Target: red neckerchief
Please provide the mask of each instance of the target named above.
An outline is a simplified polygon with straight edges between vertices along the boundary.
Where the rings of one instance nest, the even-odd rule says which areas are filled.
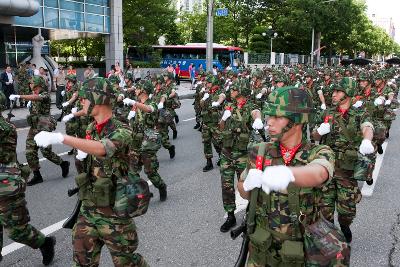
[[[381,89],[377,88],[378,95],[379,93],[381,95],[384,88],[383,86]]]
[[[96,122],[95,126],[98,134],[100,134],[102,131],[104,127],[110,119],[109,117],[108,119],[107,119],[104,121],[100,123],[98,123]]]
[[[66,89],[68,91],[70,91],[72,88],[72,86],[68,86],[67,84]]]
[[[227,106],[226,105],[225,110],[228,110],[232,112],[233,110],[232,106]]]
[[[349,109],[341,109],[339,106],[337,110],[341,115],[342,117],[346,116],[348,112]]]
[[[237,101],[238,108],[241,109],[242,109],[242,107],[246,104],[247,100],[248,99],[244,99],[240,101]]]
[[[91,135],[91,131],[86,131],[86,134],[85,139],[87,140],[91,140],[92,139]]]
[[[303,143],[300,143],[294,147],[290,149],[286,148],[281,144],[280,145],[280,149],[282,157],[284,161],[285,165],[289,165],[292,160],[294,157],[296,153],[302,144]]]
[[[371,92],[371,88],[366,88],[364,91],[365,96],[368,97],[370,96]]]
[[[219,88],[219,86],[213,86],[209,91],[210,94],[214,94]]]

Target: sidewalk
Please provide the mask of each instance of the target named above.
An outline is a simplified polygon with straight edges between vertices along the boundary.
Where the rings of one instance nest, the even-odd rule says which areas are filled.
[[[11,122],[18,128],[28,127],[27,120],[26,122],[26,117],[29,113],[28,109],[26,108],[16,108],[11,112],[13,113],[15,117],[11,118]],[[181,85],[177,87],[177,91],[180,98],[181,99],[188,99],[193,98],[194,94],[194,90],[190,90],[190,82],[188,81],[181,81]],[[55,105],[55,98],[56,100],[55,92],[51,92],[51,98],[52,102],[51,109],[51,115],[53,115],[56,119],[60,116],[61,112]],[[3,117],[6,118],[9,111],[10,110],[6,110],[2,112]]]

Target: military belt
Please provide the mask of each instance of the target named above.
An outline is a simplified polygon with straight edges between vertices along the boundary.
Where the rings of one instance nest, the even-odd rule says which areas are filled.
[[[15,163],[10,163],[6,164],[0,163],[0,173],[5,173],[16,174],[20,173],[20,171],[19,166]]]

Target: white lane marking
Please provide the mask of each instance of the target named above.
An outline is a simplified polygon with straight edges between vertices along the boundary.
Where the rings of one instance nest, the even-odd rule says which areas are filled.
[[[183,122],[195,120],[196,119],[194,116],[193,118],[189,118],[189,119],[182,120]]]
[[[67,219],[67,218],[63,220],[47,227],[41,230],[42,233],[47,236],[61,229],[63,224]],[[2,249],[2,255],[4,256],[8,254],[25,246],[24,244],[14,242],[9,245],[8,245]]]
[[[374,188],[377,183],[379,176],[380,168],[381,168],[384,157],[386,151],[387,143],[388,145],[387,141],[385,142],[384,142],[382,146],[383,152],[380,156],[378,153],[375,165],[375,169],[374,169],[372,177],[373,177],[373,183],[370,187],[366,182],[364,182],[361,193],[362,193],[363,196],[372,196]]]

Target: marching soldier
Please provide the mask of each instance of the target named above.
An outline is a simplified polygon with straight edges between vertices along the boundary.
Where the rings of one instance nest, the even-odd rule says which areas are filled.
[[[361,199],[361,195],[355,175],[356,163],[359,157],[359,152],[363,155],[372,155],[375,149],[372,143],[374,128],[372,123],[367,113],[362,109],[357,109],[352,106],[352,101],[357,85],[355,79],[348,77],[344,77],[332,94],[332,103],[334,107],[324,112],[320,122],[323,121],[313,133],[315,140],[320,141],[331,147],[335,154],[335,171],[331,183],[324,185],[321,202],[322,212],[325,217],[333,223],[334,217],[335,207],[337,207],[338,221],[348,243],[352,242],[352,234],[350,226],[356,215],[356,205]]]
[[[122,217],[116,214],[114,207],[119,203],[115,203],[116,195],[116,185],[118,181],[129,174],[129,164],[126,160],[129,154],[129,150],[132,143],[132,132],[128,127],[114,118],[112,112],[112,105],[115,100],[115,92],[109,82],[103,78],[93,78],[85,81],[83,85],[85,92],[84,110],[95,120],[88,126],[85,139],[78,138],[58,133],[53,133],[42,131],[35,136],[35,140],[38,146],[44,147],[54,144],[63,144],[75,147],[88,157],[88,170],[86,174],[77,176],[76,181],[79,188],[79,197],[82,203],[77,222],[73,230],[73,256],[74,266],[98,266],[100,258],[100,253],[104,243],[108,247],[115,266],[119,267],[132,266],[148,266],[143,257],[135,251],[138,245],[138,239],[133,220],[128,217]]]
[[[33,76],[30,81],[30,87],[34,94],[26,95],[11,95],[9,100],[21,99],[29,101],[28,105],[30,106],[30,115],[27,116],[27,121],[30,127],[26,142],[26,157],[29,166],[33,172],[34,176],[26,185],[31,186],[44,181],[40,172],[40,168],[38,154],[39,147],[36,144],[33,139],[36,134],[43,130],[48,131],[53,131],[56,127],[56,121],[50,114],[50,109],[51,101],[49,93],[47,91],[47,87],[44,78],[39,76]],[[50,161],[60,166],[62,171],[62,177],[67,177],[69,172],[69,167],[70,163],[68,161],[64,161],[56,154],[52,151],[51,146],[45,148],[41,147],[40,149],[44,157]]]
[[[255,145],[250,150],[246,168],[242,174],[238,184],[238,188],[241,195],[255,205],[255,218],[249,218],[248,224],[255,224],[255,231],[249,234],[250,241],[249,248],[248,266],[252,267],[265,266],[302,266],[310,260],[305,258],[303,249],[304,235],[304,227],[312,224],[319,219],[319,212],[315,208],[318,204],[318,198],[321,186],[328,183],[333,176],[334,164],[334,154],[328,146],[309,144],[303,134],[303,128],[308,121],[313,108],[311,98],[306,91],[293,87],[282,87],[275,90],[270,94],[263,110],[263,115],[267,117],[268,131],[273,141]]]
[[[28,210],[26,206],[25,194],[26,186],[26,180],[29,176],[30,171],[28,167],[20,165],[17,160],[16,147],[17,149],[17,131],[14,125],[6,121],[1,114],[1,111],[5,110],[6,104],[6,96],[0,91],[0,253],[1,251],[3,242],[3,226],[7,230],[10,239],[16,242],[24,244],[34,249],[40,249],[43,259],[42,263],[47,266],[53,261],[54,255],[54,247],[57,240],[53,237],[46,237],[39,231],[29,223],[30,219]],[[2,259],[1,252],[0,254],[0,262]]]
[[[246,166],[247,152],[247,148],[253,134],[253,128],[256,132],[264,127],[261,118],[261,113],[251,101],[248,101],[251,93],[250,84],[246,79],[241,81],[234,81],[230,88],[230,92],[232,101],[227,103],[219,125],[222,135],[222,139],[221,162],[220,167],[222,190],[222,196],[224,209],[228,215],[226,220],[219,230],[222,232],[228,232],[236,223],[234,212],[236,208],[235,201],[235,195],[234,178],[236,173],[238,179]]]
[[[200,101],[203,96],[203,94],[205,91],[205,87],[206,87],[205,83],[206,73],[202,71],[203,72],[199,72],[197,81],[195,85],[195,95],[193,105],[194,106],[196,121],[196,125],[192,128],[196,129],[200,129],[198,130],[201,131],[201,126],[202,122],[201,117],[201,110]]]
[[[132,142],[130,159],[132,172],[137,175],[139,175],[142,169],[144,165],[144,171],[152,183],[159,191],[160,197],[160,201],[165,201],[167,197],[167,186],[161,177],[158,172],[159,164],[157,157],[157,152],[161,146],[161,142],[160,135],[157,128],[158,114],[157,104],[150,99],[149,96],[153,91],[153,87],[150,81],[140,82],[136,86],[136,90],[135,90],[137,101],[127,98],[126,97],[123,101],[126,105],[133,107],[128,116],[128,119],[132,128]]]

